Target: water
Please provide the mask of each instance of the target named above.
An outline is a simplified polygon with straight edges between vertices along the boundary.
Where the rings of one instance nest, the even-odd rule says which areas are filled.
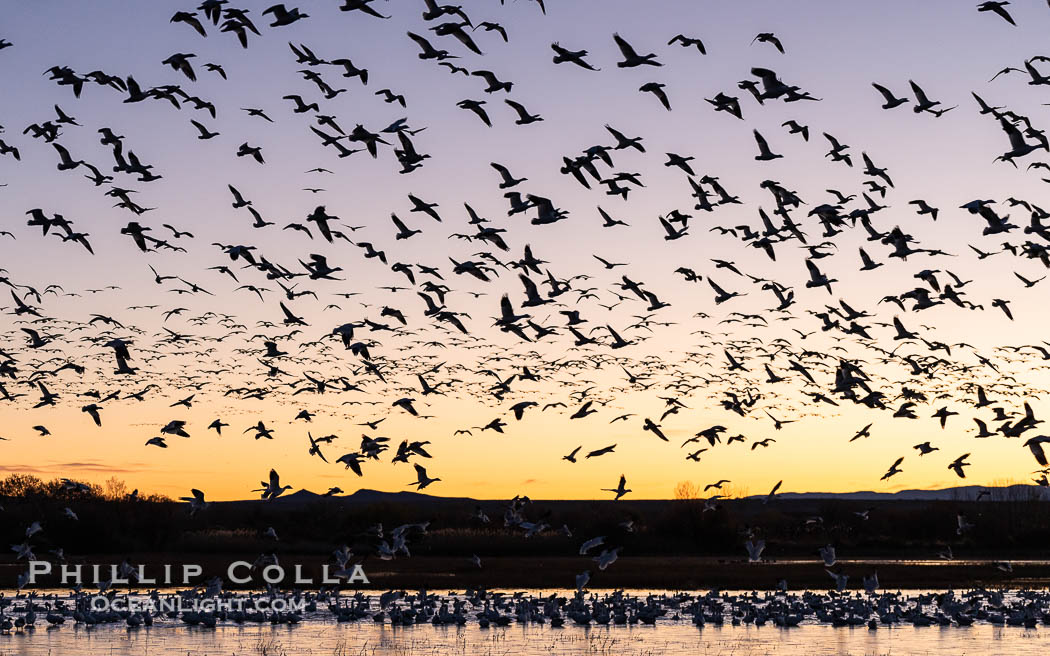
[[[969,613],[977,621],[971,626],[915,626],[907,621],[893,625],[838,627],[810,612],[793,628],[744,623],[731,626],[731,608],[761,609],[777,598],[736,591],[713,597],[712,602],[727,601],[724,625],[693,626],[688,603],[699,599],[698,594],[678,595],[670,591],[632,590],[621,593],[636,612],[648,598],[667,611],[650,626],[642,624],[581,626],[567,620],[563,627],[514,621],[506,626],[480,627],[477,616],[481,602],[463,595],[438,595],[440,604],[467,603],[467,625],[421,623],[404,627],[389,622],[394,610],[417,607],[412,597],[382,601],[375,593],[357,600],[368,610],[356,621],[338,622],[328,608],[329,598],[298,615],[299,624],[234,623],[232,617],[219,620],[216,628],[189,625],[178,619],[157,614],[153,626],[127,627],[119,615],[111,623],[85,624],[73,621],[69,591],[37,591],[38,618],[34,628],[0,635],[0,656],[51,656],[91,654],[138,656],[292,656],[302,654],[330,656],[462,656],[582,654],[611,656],[685,654],[744,656],[766,654],[801,655],[848,654],[877,656],[895,654],[978,654],[1043,655],[1050,652],[1050,627],[1041,622],[1050,604],[1050,593],[1043,591],[973,591],[935,597],[931,591],[884,592],[874,595],[829,596],[822,592],[792,592],[792,599],[808,598],[826,609],[838,602],[881,599],[908,607],[920,601],[924,617],[937,613],[936,597],[951,616],[965,600],[978,600],[982,613],[972,606]],[[534,590],[507,594],[496,604],[502,615],[510,615],[517,600],[541,602],[552,594],[565,597],[566,590]],[[1000,624],[1020,607],[1030,609],[1041,619],[1035,629]],[[4,594],[0,600],[7,618],[24,617],[27,597]],[[53,608],[57,599],[67,608],[65,625],[49,626],[40,603]],[[380,611],[380,603],[386,604],[385,623],[377,623],[370,618]],[[148,602],[148,595],[117,595],[117,599]],[[173,589],[157,597],[171,602],[180,596]],[[587,598],[610,602],[609,590]],[[227,599],[247,599],[242,592]],[[341,606],[352,601],[344,596]],[[999,624],[988,621],[997,615]]]
[[[1050,629],[993,626],[949,627],[835,628],[823,625],[806,625],[789,629],[750,626],[697,628],[686,622],[661,624],[657,626],[556,628],[533,625],[482,629],[476,626],[457,627],[422,625],[401,628],[365,622],[337,624],[331,621],[310,621],[297,626],[221,626],[215,629],[170,625],[131,629],[117,626],[38,628],[35,632],[0,636],[0,656],[124,655],[129,656],[248,656],[317,655],[332,656],[385,655],[408,656],[461,656],[581,654],[619,656],[673,654],[743,656],[767,654],[788,655],[850,654],[859,656],[900,654],[961,655],[1045,655],[1050,647]]]

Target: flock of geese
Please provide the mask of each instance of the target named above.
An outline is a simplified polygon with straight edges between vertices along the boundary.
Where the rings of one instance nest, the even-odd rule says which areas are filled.
[[[314,621],[369,622],[379,625],[408,626],[416,625],[498,627],[512,625],[548,625],[553,628],[576,626],[671,626],[691,623],[698,628],[747,625],[789,628],[805,625],[878,628],[988,625],[1027,628],[1050,625],[1050,594],[1044,591],[1009,591],[978,589],[957,593],[852,592],[813,592],[687,593],[630,594],[624,591],[541,596],[474,589],[443,595],[421,590],[414,593],[392,590],[378,595],[361,593],[343,595],[337,590],[285,593],[273,590],[257,593],[225,593],[217,582],[201,588],[173,594],[154,591],[146,595],[110,594],[113,600],[125,602],[116,608],[128,608],[127,601],[152,602],[158,608],[185,608],[194,602],[226,602],[228,608],[252,608],[246,602],[264,599],[277,608],[276,599],[302,611],[205,610],[93,610],[91,595],[81,593],[34,595],[18,600],[0,599],[0,635],[32,631],[38,624],[54,629],[69,621],[78,626],[126,626],[132,629],[166,624],[205,628],[258,624],[291,625]]]
[[[32,249],[52,265],[0,270],[6,298],[0,364],[3,437],[11,443],[32,440],[45,452],[56,407],[80,409],[87,432],[148,400],[169,407],[120,451],[146,459],[212,432],[223,440],[287,440],[354,481],[385,460],[415,471],[408,488],[439,490],[443,441],[383,436],[388,417],[425,422],[439,397],[466,399],[485,420],[456,430],[447,440],[533,439],[513,427],[535,413],[559,414],[569,429],[581,424],[632,428],[631,440],[651,442],[653,457],[707,462],[728,449],[792,449],[779,431],[846,411],[878,413],[878,421],[843,429],[842,441],[860,445],[904,431],[920,431],[925,440],[871,471],[870,484],[895,478],[923,457],[960,480],[981,469],[968,444],[995,439],[1004,451],[1030,453],[1036,483],[1048,486],[1047,443],[1032,401],[1042,390],[1024,378],[1050,361],[1050,342],[1010,343],[1009,330],[1039,296],[1050,260],[1050,214],[1035,199],[971,197],[979,190],[960,189],[949,205],[895,193],[894,155],[828,132],[793,113],[827,101],[765,65],[743,69],[738,88],[710,89],[703,107],[681,108],[668,85],[653,80],[639,87],[660,112],[694,111],[718,130],[743,130],[754,142],[755,188],[731,190],[700,155],[651,152],[646,135],[604,124],[551,164],[594,208],[567,208],[505,160],[491,162],[491,189],[463,189],[458,206],[414,195],[389,199],[390,223],[353,216],[325,191],[348,184],[335,170],[347,158],[407,175],[441,169],[441,153],[428,153],[427,107],[394,79],[375,79],[347,43],[323,46],[301,36],[320,11],[279,4],[260,11],[236,7],[236,0],[207,0],[175,12],[164,26],[186,46],[152,66],[156,84],[123,72],[45,61],[40,68],[69,98],[0,135],[0,176],[37,158],[50,158],[63,184],[109,200],[115,214],[103,220],[78,216],[77,206],[56,193],[41,207],[26,197],[24,226],[7,220],[3,249]],[[240,136],[206,157],[241,226],[235,240],[212,237],[151,205],[151,190],[173,175],[117,125],[87,125],[76,116],[81,105],[164,106],[171,124],[210,149],[219,115],[234,114],[310,138],[316,159],[296,217],[280,220],[249,190],[223,179],[226,166],[274,167],[282,158],[276,146]],[[698,621],[794,621],[815,615],[830,622],[928,616],[897,595],[864,600],[832,595],[815,605],[803,598],[653,598],[414,600],[396,611],[402,621],[460,619],[472,607],[480,618],[650,619],[671,613]],[[423,23],[401,41],[440,79],[464,85],[465,133],[512,122],[526,146],[540,124],[559,120],[543,108],[543,97],[522,99],[507,73],[486,68],[484,54],[516,40],[515,26],[494,21],[504,2],[469,9],[419,0]],[[987,91],[942,98],[913,82],[853,89],[887,112],[910,106],[917,121],[973,112],[1003,141],[998,163],[1032,176],[1050,167],[1050,141],[1036,118],[986,101]],[[236,98],[201,97],[198,79],[227,80],[234,67],[193,53],[202,40],[219,41],[232,62],[288,29],[298,30],[286,53],[301,74],[266,107],[241,107]],[[675,34],[655,53],[625,32],[610,35],[619,57],[605,60],[584,48],[584,34],[569,30],[573,43],[553,42],[549,75],[602,75],[614,83],[622,68],[658,72],[718,54],[696,34]],[[654,251],[677,240],[712,240],[685,264],[663,262],[675,285],[661,286],[585,243],[572,261],[547,255],[541,238],[546,225],[585,222],[594,233],[632,239]],[[805,195],[763,174],[768,162],[785,158],[787,139],[820,147],[824,161],[854,177],[856,188]],[[71,290],[48,279],[70,248],[92,255],[100,241],[127,253],[111,266],[114,285]],[[1006,612],[993,592],[967,599],[939,598],[940,616],[958,622],[982,613],[1045,619],[1046,598],[1017,600]],[[677,176],[683,194],[660,216],[628,216],[629,196],[663,170]],[[559,445],[536,439],[552,467],[597,467],[616,458],[617,441]],[[862,278],[883,267],[908,273],[913,281],[876,299],[843,298],[841,277]],[[949,324],[980,314],[1002,340],[992,348],[942,341],[930,313]],[[152,301],[113,312],[70,313],[72,303],[119,298],[135,276],[153,286]],[[939,218],[961,233],[979,225],[965,252],[949,252],[914,235]],[[335,13],[356,31],[389,19],[372,0],[345,0]],[[350,115],[350,97],[372,96],[392,112],[390,123],[365,126]],[[987,299],[968,289],[992,257],[1015,270]],[[771,63],[791,58],[791,35],[762,32],[750,42]],[[601,493],[616,501],[632,494],[630,463],[617,460]],[[1032,87],[1050,85],[1043,55],[994,76],[1025,77]],[[310,481],[282,481],[276,462],[254,493],[270,501]],[[528,536],[555,529],[526,517],[526,505],[514,500],[505,525]],[[688,307],[690,343],[671,354],[662,338],[681,322],[668,318]],[[739,127],[759,112],[781,117],[783,134]],[[485,216],[472,197],[483,193],[506,199],[506,216]],[[312,422],[327,415],[343,419],[343,434],[320,434]],[[207,493],[196,487],[183,499],[192,513],[207,512]],[[399,244],[426,241],[426,261],[407,261]],[[976,8],[1016,24],[1006,2],[983,2]],[[406,532],[382,543],[384,556],[407,553]],[[248,408],[252,422],[224,421],[220,408]],[[250,304],[270,318],[253,322],[230,310]],[[94,150],[66,145],[87,133],[98,134]],[[752,267],[729,259],[734,248],[765,263]],[[374,611],[358,597],[336,615]],[[632,400],[656,396],[661,409],[647,413]],[[0,39],[0,67],[20,44]],[[603,571],[620,552],[610,548],[595,559]],[[759,534],[747,542],[752,561],[762,558]],[[76,605],[53,602],[49,611],[63,617]],[[22,202],[13,185],[0,192]],[[764,498],[773,503],[782,480]]]

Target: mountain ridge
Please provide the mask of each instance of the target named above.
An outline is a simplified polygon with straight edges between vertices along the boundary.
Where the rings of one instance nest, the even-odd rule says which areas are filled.
[[[1025,483],[1000,487],[969,485],[928,490],[918,489],[899,490],[894,492],[879,492],[871,490],[862,490],[850,492],[786,492],[775,495],[780,499],[805,500],[835,499],[861,501],[974,501],[982,490],[989,490],[992,500],[1037,499],[1050,501],[1050,489]],[[361,488],[349,494],[327,496],[303,489],[277,497],[274,502],[283,504],[310,503],[327,499],[355,504],[386,503],[449,503],[505,501],[505,499],[482,499],[470,497],[449,497],[432,495],[411,491],[388,492],[369,488]],[[537,502],[573,502],[606,501],[606,499],[532,499]],[[634,502],[658,502],[670,501],[674,499],[629,499]],[[261,501],[257,499],[243,499],[219,503],[247,503]],[[766,495],[751,495],[741,500],[753,500],[764,499]]]

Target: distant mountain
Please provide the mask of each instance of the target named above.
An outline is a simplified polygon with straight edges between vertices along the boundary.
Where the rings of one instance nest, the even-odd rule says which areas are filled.
[[[472,501],[472,499],[464,497],[443,497],[408,491],[386,492],[370,489],[360,489],[349,495],[340,498],[357,503],[400,502],[453,502]]]
[[[1050,489],[1032,485],[1015,485],[1004,487],[992,487],[971,485],[932,490],[915,489],[892,492],[861,491],[841,493],[827,492],[779,493],[776,498],[786,500],[807,500],[836,499],[861,501],[975,501],[980,491],[990,491],[990,500],[999,501],[1036,499],[1050,501]],[[426,505],[471,502],[484,503],[503,500],[478,500],[467,497],[443,497],[409,491],[387,492],[371,489],[360,489],[348,495],[325,496],[305,489],[279,496],[274,502],[286,506],[302,505],[318,502],[337,502],[349,505],[370,505],[380,503]],[[542,502],[588,503],[601,500],[565,500],[535,499]],[[650,499],[628,499],[623,500],[635,503],[658,503],[668,500]],[[763,499],[766,495],[754,495],[746,498],[752,500]],[[260,500],[253,499],[227,503],[252,503]]]
[[[824,498],[863,501],[891,501],[898,500],[921,501],[948,500],[974,501],[982,490],[991,493],[985,497],[995,501],[1035,499],[1050,500],[1050,490],[1039,486],[1021,484],[1004,487],[962,486],[933,490],[910,489],[889,493],[885,492],[865,491],[842,493],[820,492],[792,493],[779,493],[776,498],[789,499],[819,499]],[[759,498],[765,495],[755,495],[749,498]]]
[[[370,489],[360,489],[349,495],[339,495],[327,496],[304,489],[276,497],[272,502],[287,506],[308,504],[319,502],[338,502],[355,505],[383,503],[408,504],[434,504],[470,501],[472,499],[461,497],[441,497],[408,491],[386,492]],[[249,503],[262,501],[258,499],[249,499],[227,502],[228,503]]]
[[[285,494],[274,500],[276,501],[293,503],[302,502],[311,502],[320,499],[325,498],[324,496],[305,489],[302,489],[295,492]]]

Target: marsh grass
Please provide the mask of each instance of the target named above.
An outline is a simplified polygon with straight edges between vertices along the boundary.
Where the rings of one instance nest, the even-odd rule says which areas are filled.
[[[344,638],[333,646],[311,647],[304,644],[287,647],[275,637],[260,637],[250,652],[236,653],[232,656],[296,656],[300,654],[315,656],[508,656],[521,653],[553,655],[572,654],[591,656],[664,656],[670,654],[694,654],[700,656],[752,656],[800,653],[795,645],[787,645],[783,648],[767,645],[757,648],[748,638],[707,640],[698,634],[695,642],[684,644],[679,641],[653,641],[651,633],[618,636],[605,632],[531,633],[519,636],[507,630],[495,629],[490,632],[457,634],[450,640],[437,636],[417,636],[407,633],[367,639],[357,646]],[[841,656],[894,656],[894,651],[843,651]],[[193,656],[207,656],[200,652],[193,652]],[[0,656],[9,656],[1,651]]]

